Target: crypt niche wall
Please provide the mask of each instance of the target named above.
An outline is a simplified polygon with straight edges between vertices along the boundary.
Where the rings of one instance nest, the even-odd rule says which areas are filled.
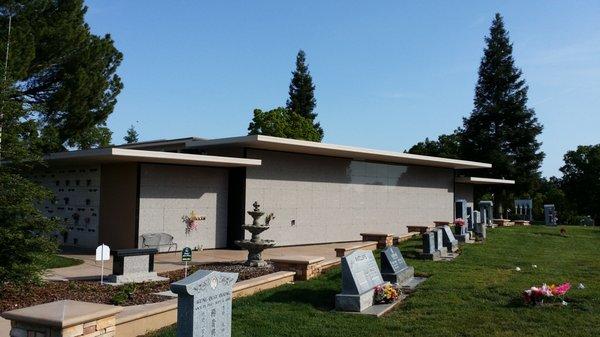
[[[39,207],[45,216],[57,218],[64,231],[54,233],[58,241],[64,245],[91,248],[95,247],[98,242],[99,218],[100,190],[100,166],[82,166],[80,167],[58,168],[49,168],[32,176],[32,180],[53,191],[54,197],[41,203]]]

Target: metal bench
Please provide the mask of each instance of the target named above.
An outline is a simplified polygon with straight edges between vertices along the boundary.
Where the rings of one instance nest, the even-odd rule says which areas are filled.
[[[154,248],[160,251],[160,247],[168,247],[166,251],[170,251],[174,246],[174,251],[177,251],[177,244],[173,242],[173,236],[169,234],[165,233],[148,233],[141,235],[142,243],[142,248]]]

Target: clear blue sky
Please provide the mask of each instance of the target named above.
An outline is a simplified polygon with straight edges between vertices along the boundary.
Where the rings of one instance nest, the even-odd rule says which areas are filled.
[[[316,87],[317,113],[326,133],[324,142],[403,151],[418,141],[452,131],[471,110],[477,70],[491,19],[497,10],[503,15],[514,46],[514,56],[530,87],[529,103],[545,127],[541,140],[546,157],[542,168],[545,176],[558,175],[564,153],[580,144],[600,144],[600,2],[596,1],[411,1],[368,2],[363,1],[110,1],[90,0],[86,19],[95,34],[110,33],[125,57],[118,71],[126,84],[108,124],[114,132],[113,141],[119,144],[130,124],[136,125],[142,140],[191,136],[214,138],[246,134],[253,108],[269,109],[284,104],[297,50],[304,48]]]

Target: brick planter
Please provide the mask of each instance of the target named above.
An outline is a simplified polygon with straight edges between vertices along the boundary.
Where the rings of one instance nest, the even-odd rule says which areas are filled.
[[[394,234],[380,233],[361,233],[362,240],[363,242],[372,241],[376,241],[377,243],[377,248],[379,249],[383,249],[385,248],[393,245],[394,238]]]
[[[63,300],[10,311],[2,313],[2,317],[11,321],[10,337],[112,337],[116,335],[116,315],[124,308],[116,306],[83,302],[67,300]]]
[[[324,259],[324,257],[308,256],[281,256],[283,257],[274,258],[270,260],[275,266],[276,270],[287,271],[291,271],[295,272],[295,280],[308,280],[321,274],[321,263]]]

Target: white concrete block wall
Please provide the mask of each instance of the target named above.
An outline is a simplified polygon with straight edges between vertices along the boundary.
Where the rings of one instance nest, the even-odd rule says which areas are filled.
[[[474,186],[469,184],[456,183],[455,188],[455,200],[463,199],[467,201],[467,207],[471,207],[473,211],[474,210],[479,210],[474,208]]]
[[[360,240],[360,232],[388,232],[397,234],[406,233],[406,225],[429,225],[435,220],[451,220],[453,216],[454,172],[448,169],[360,162],[347,159],[248,149],[248,157],[262,159],[262,166],[247,168],[246,191],[246,210],[251,209],[251,205],[256,199],[266,213],[275,213],[276,218],[272,223],[272,228],[264,233],[264,238],[273,239],[282,245]],[[246,216],[246,223],[251,222],[251,217]]]
[[[167,233],[173,235],[179,250],[186,246],[193,248],[200,246],[204,248],[222,248],[226,246],[227,220],[228,173],[227,169],[200,167],[147,164],[142,164],[140,175],[139,233]],[[182,216],[189,215],[192,210],[198,214],[206,217],[206,220],[200,222],[199,228],[188,235],[185,234],[185,225],[182,221]]]

